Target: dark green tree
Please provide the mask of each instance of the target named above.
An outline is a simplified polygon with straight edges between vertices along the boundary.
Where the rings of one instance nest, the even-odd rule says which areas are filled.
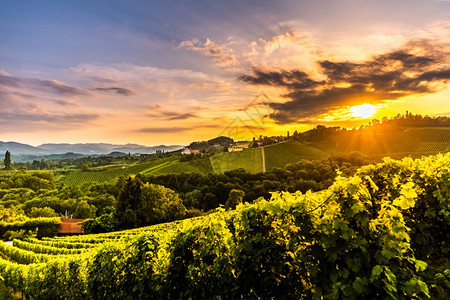
[[[119,226],[123,228],[131,228],[139,226],[138,221],[134,212],[137,211],[141,198],[143,182],[138,178],[134,178],[130,177],[123,182],[119,181],[117,185],[121,185],[119,195],[117,201],[116,212],[116,217],[119,223]]]
[[[74,214],[74,218],[86,219],[87,218],[95,218],[96,214],[96,207],[92,205],[91,205],[85,200],[81,200],[77,205]]]
[[[230,209],[235,209],[238,204],[241,203],[245,194],[245,192],[241,190],[237,189],[232,189],[229,194],[229,197],[225,204],[225,208]]]
[[[184,217],[186,213],[186,209],[178,195],[173,191],[160,185],[145,183],[142,182],[139,175],[134,178],[129,178],[124,182],[118,183],[121,187],[117,202],[115,214],[120,228],[130,228],[143,226],[180,219]]]
[[[163,186],[146,183],[142,187],[140,201],[137,211],[137,215],[142,226],[171,221],[183,218],[186,212],[186,209],[178,195],[173,191]]]
[[[5,168],[6,170],[10,170],[12,169],[11,164],[11,155],[9,151],[6,151],[5,156],[4,162]]]

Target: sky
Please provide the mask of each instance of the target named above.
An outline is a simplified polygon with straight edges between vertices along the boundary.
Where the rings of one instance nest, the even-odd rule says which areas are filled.
[[[134,143],[146,145],[183,144],[224,135],[240,140],[262,135],[285,135],[287,131],[305,131],[319,124],[352,128],[365,124],[375,118],[390,117],[407,112],[431,116],[450,115],[450,1],[420,0],[379,0],[375,1],[339,0],[267,1],[263,0],[187,1],[77,0],[15,1],[1,0],[0,8],[0,141],[14,141],[35,145],[46,143]]]

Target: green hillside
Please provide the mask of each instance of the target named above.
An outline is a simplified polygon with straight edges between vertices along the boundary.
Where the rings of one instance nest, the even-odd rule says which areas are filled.
[[[179,162],[177,155],[165,158],[159,159],[153,161],[135,164],[94,168],[89,171],[85,172],[78,170],[69,173],[61,178],[60,181],[68,185],[73,186],[82,184],[86,182],[112,182],[116,177],[134,175],[141,173],[152,175],[157,175],[173,173],[177,174],[184,172],[213,173],[213,171],[209,159],[201,159],[185,162]]]
[[[266,171],[269,171],[276,167],[282,167],[290,163],[294,163],[298,161],[303,159],[310,160],[320,160],[328,157],[330,154],[323,150],[317,149],[320,147],[309,146],[311,145],[303,143],[296,141],[288,141],[288,142],[271,145],[264,147],[265,155]]]
[[[211,161],[212,167],[215,173],[221,173],[235,169],[242,168],[248,172],[253,173],[263,172],[262,163],[262,159],[261,148],[253,148],[238,152],[232,152],[220,153],[211,157]]]
[[[240,168],[250,173],[256,173],[266,171],[305,159],[310,160],[321,160],[333,155],[341,155],[356,151],[380,161],[385,155],[394,158],[400,158],[408,156],[415,158],[450,151],[450,128],[440,127],[429,127],[427,128],[411,128],[389,131],[378,131],[369,129],[354,131],[338,131],[327,137],[312,141],[303,142],[293,140],[258,148],[247,149],[239,152],[222,152],[207,158],[196,159],[185,162],[180,162],[177,156],[172,156],[138,164],[120,165],[94,168],[87,172],[78,170],[59,177],[61,181],[68,185],[77,185],[87,182],[112,182],[117,176],[126,176],[141,173],[150,175],[177,174],[184,172],[213,173],[221,173]],[[263,157],[262,149],[264,149],[264,164]]]
[[[64,177],[60,180],[64,183],[71,186],[83,184],[85,182],[112,182],[112,180],[119,176],[127,176],[132,174],[136,174],[140,172],[149,172],[158,168],[160,168],[173,163],[177,157],[174,156],[143,163],[125,165],[109,166],[105,167],[93,168],[89,171],[84,172],[80,170],[77,170],[69,173]]]
[[[360,133],[356,132],[344,132],[333,137],[335,147],[330,147],[330,152],[335,153],[346,153],[354,151],[358,151],[376,158],[381,158],[387,156],[398,158],[408,156],[417,157],[446,152],[450,150],[450,128],[440,127],[430,127],[426,128],[408,128],[399,130],[387,131],[364,130]]]
[[[211,165],[210,160],[205,158],[195,160],[186,162],[180,162],[176,160],[172,161],[169,163],[162,164],[155,167],[151,169],[146,170],[142,173],[152,175],[173,174],[177,174],[185,172],[209,173],[213,173],[213,169]]]
[[[339,155],[357,151],[376,159],[380,159],[387,156],[398,158],[409,156],[416,158],[423,156],[446,152],[450,151],[450,128],[442,127],[428,127],[424,128],[409,128],[393,131],[375,131],[370,129],[362,131],[345,131],[337,132],[333,135],[327,138],[308,142],[292,141],[266,146],[264,147],[266,171],[269,171],[276,167],[282,167],[287,164],[296,162],[302,159],[311,160],[320,160],[328,157],[332,155]]]

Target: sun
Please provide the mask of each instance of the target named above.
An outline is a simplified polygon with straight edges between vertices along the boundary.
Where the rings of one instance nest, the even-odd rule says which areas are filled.
[[[366,118],[368,118],[374,115],[377,110],[377,107],[370,104],[365,103],[363,104],[358,106],[354,106],[349,109],[353,117]]]

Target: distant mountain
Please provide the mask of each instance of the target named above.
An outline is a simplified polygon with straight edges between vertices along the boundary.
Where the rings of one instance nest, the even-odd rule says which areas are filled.
[[[43,155],[52,154],[44,149],[40,149],[36,147],[27,144],[23,144],[15,142],[4,142],[0,141],[0,156],[7,151],[9,151],[13,154],[22,154],[27,155],[25,154],[36,155]]]
[[[118,145],[120,144],[94,143],[79,143],[75,144],[61,143],[60,144],[52,143],[43,144],[36,147],[30,145],[13,142],[0,142],[0,155],[8,150],[15,155],[40,155],[59,154],[72,153],[90,155],[97,155],[108,154],[112,152],[119,152],[135,154],[151,154],[156,152],[156,150],[163,150],[166,152],[180,149],[184,146],[178,145],[172,145],[168,146],[164,145],[154,146],[146,146],[134,144]]]

